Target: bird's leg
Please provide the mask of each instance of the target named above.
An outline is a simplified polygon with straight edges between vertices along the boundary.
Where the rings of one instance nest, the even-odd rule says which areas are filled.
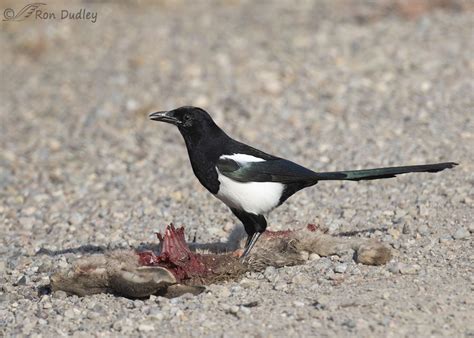
[[[243,224],[246,232],[248,236],[243,253],[241,257],[242,262],[250,252],[256,243],[262,233],[266,230],[267,224],[266,220],[264,216],[246,212],[242,210],[236,209],[230,209],[234,214]]]
[[[244,261],[258,240],[262,233],[263,232],[256,232],[252,235],[249,235],[246,242],[245,246],[244,251],[241,256],[241,261]]]

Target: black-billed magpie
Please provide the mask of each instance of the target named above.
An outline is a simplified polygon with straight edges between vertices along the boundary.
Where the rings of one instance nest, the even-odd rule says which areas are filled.
[[[202,185],[215,196],[227,205],[238,219],[242,222],[247,233],[248,237],[242,257],[246,257],[262,233],[266,230],[267,224],[264,215],[284,202],[292,195],[301,189],[314,185],[319,181],[326,180],[349,180],[354,181],[390,178],[400,174],[415,172],[437,172],[448,168],[452,168],[458,164],[451,162],[432,164],[332,172],[315,172],[291,161],[268,154],[231,138],[217,125],[206,111],[197,107],[185,106],[173,110],[158,112],[149,115],[152,120],[170,123],[177,126],[185,141],[193,171]]]

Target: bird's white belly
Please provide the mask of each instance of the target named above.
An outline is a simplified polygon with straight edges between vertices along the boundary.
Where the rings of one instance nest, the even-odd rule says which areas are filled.
[[[284,188],[283,184],[275,182],[248,182],[244,183],[235,181],[223,175],[218,170],[218,179],[220,183],[219,190],[216,196],[227,205],[232,208],[242,209],[247,212],[257,214],[262,214],[270,211],[275,208],[278,204]]]

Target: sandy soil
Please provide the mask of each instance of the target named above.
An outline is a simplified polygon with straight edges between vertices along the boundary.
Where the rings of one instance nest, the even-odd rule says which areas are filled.
[[[412,6],[405,1],[382,1],[374,8],[369,1],[258,1],[185,1],[88,2],[49,2],[42,9],[55,13],[84,9],[98,14],[95,24],[89,20],[42,20],[31,17],[19,22],[0,21],[0,103],[0,335],[43,337],[70,335],[78,337],[145,336],[279,337],[284,336],[473,336],[474,328],[472,219],[474,214],[473,31],[474,21],[469,1],[415,1]],[[379,239],[394,248],[394,259],[386,266],[376,267],[357,265],[350,256],[314,257],[304,265],[248,274],[243,280],[208,287],[206,293],[169,300],[158,296],[136,301],[105,294],[81,298],[60,293],[50,294],[44,288],[52,272],[69,265],[80,256],[109,249],[139,247],[155,241],[154,233],[170,222],[184,226],[202,243],[223,241],[238,223],[223,204],[206,192],[193,176],[181,136],[176,129],[148,121],[147,113],[184,105],[202,105],[231,136],[319,171],[450,161],[462,163],[458,168],[437,174],[413,174],[389,180],[356,183],[324,182],[297,194],[268,217],[272,230],[301,227],[310,222],[329,228],[331,233]],[[3,1],[0,10],[11,7],[18,13],[20,6],[16,1]]]

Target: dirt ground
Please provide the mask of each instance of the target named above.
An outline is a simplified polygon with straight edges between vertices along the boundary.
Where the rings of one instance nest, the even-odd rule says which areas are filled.
[[[0,146],[0,336],[48,337],[70,335],[77,337],[144,336],[274,337],[301,336],[427,337],[438,336],[455,337],[474,336],[473,259],[474,204],[473,37],[474,18],[470,1],[251,1],[213,1],[49,2],[39,7],[43,12],[56,14],[56,20],[36,18],[36,12],[20,21],[0,21]],[[155,241],[154,231],[162,231],[169,222],[182,225],[201,243],[224,241],[234,227],[241,226],[226,207],[204,190],[193,175],[181,136],[175,128],[149,121],[148,113],[186,105],[205,107],[228,134],[265,151],[321,171],[455,161],[461,166],[436,174],[410,174],[393,179],[367,182],[324,182],[296,194],[268,216],[270,230],[298,228],[311,222],[328,228],[331,234],[378,239],[393,248],[393,260],[383,267],[357,265],[350,255],[323,257],[311,256],[304,265],[248,273],[242,280],[214,285],[198,296],[185,295],[171,300],[154,296],[144,301],[106,295],[82,297],[48,292],[49,276],[58,269],[67,267],[80,256],[122,248],[140,248]],[[9,19],[8,7],[19,15],[22,5],[15,1],[1,1],[0,10]],[[61,19],[62,9],[82,17]]]

